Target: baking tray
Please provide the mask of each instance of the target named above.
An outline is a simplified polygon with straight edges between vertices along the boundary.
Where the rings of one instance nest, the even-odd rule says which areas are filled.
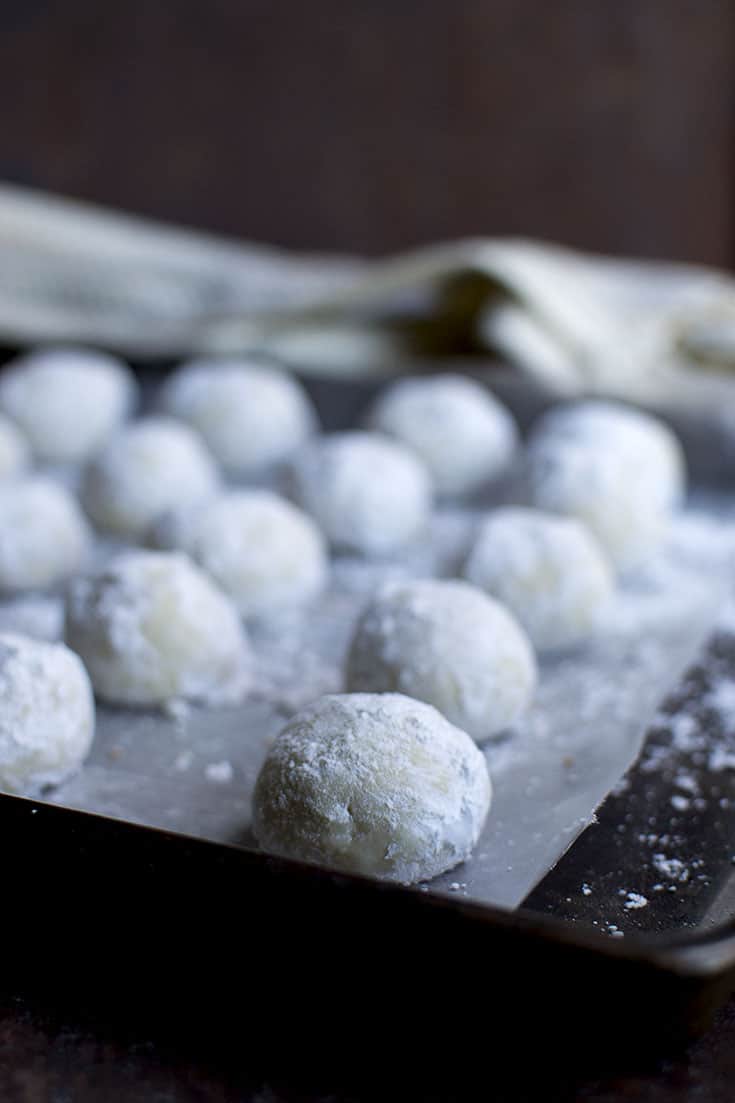
[[[445,1072],[487,1059],[488,1037],[499,1047],[522,1028],[538,1050],[567,1052],[570,1039],[584,1052],[677,1042],[702,1028],[735,981],[735,725],[730,752],[729,709],[735,710],[735,615],[730,610],[735,494],[700,485],[664,559],[626,583],[608,633],[594,646],[543,663],[539,702],[517,731],[485,747],[497,790],[491,820],[471,862],[425,886],[403,889],[259,854],[249,834],[249,792],[266,747],[289,712],[319,692],[338,689],[339,658],[351,624],[377,573],[452,573],[473,528],[473,513],[448,511],[436,520],[432,539],[405,558],[376,568],[353,559],[339,561],[328,597],[306,617],[289,618],[254,631],[260,674],[258,695],[240,710],[169,715],[102,709],[95,749],[83,772],[40,801],[0,795],[0,822],[7,842],[5,934],[12,949],[4,983],[125,1016],[201,1040],[227,1040],[282,1061],[284,1048],[304,1062],[320,1057],[379,1073],[403,1058],[410,1071],[437,1070],[429,1055],[440,1051]],[[330,380],[310,384],[327,427],[354,425],[375,388]],[[54,634],[54,596],[0,609],[0,625],[35,618]],[[410,1026],[422,1038],[422,1059],[396,1045]],[[508,389],[522,421],[540,399]],[[642,747],[640,766],[624,773]]]

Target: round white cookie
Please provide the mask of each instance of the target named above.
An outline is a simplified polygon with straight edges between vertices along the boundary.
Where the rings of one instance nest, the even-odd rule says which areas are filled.
[[[324,696],[292,718],[269,751],[255,786],[253,829],[260,844],[271,853],[406,884],[427,880],[467,859],[478,839],[490,807],[491,787],[485,760],[470,738],[428,705],[398,694],[358,694]]]
[[[513,418],[488,390],[470,378],[457,374],[443,374],[425,378],[404,379],[391,385],[380,396],[370,412],[370,426],[402,442],[419,456],[431,474],[435,489],[439,495],[466,495],[497,479],[508,467],[517,446],[518,436]]]
[[[328,560],[324,538],[310,517],[274,493],[263,490],[242,490],[224,493],[198,507],[166,512],[152,525],[151,542],[157,547],[184,550],[209,573],[232,599],[241,613],[248,617],[262,617],[288,610],[311,600],[325,587],[328,571]]]
[[[229,473],[240,476],[255,475],[285,459],[315,431],[317,420],[313,406],[300,384],[283,370],[243,360],[197,360],[184,365],[164,384],[160,397],[161,406],[168,413],[187,422],[200,433],[214,456]]]
[[[57,784],[79,768],[88,753],[93,739],[95,716],[92,688],[83,664],[75,654],[62,644],[44,642],[13,633],[1,633],[0,638],[0,788],[15,793],[34,793],[47,786]]]
[[[0,591],[13,592],[47,588],[65,580],[83,566],[91,545],[91,536],[88,524],[74,497],[61,486],[44,477],[26,477],[0,484]]]
[[[333,434],[320,438],[307,445],[295,459],[292,470],[294,496],[301,506],[312,515],[335,548],[373,556],[390,554],[414,540],[428,524],[431,504],[430,478],[424,466],[408,449],[378,434],[354,431]]]
[[[137,388],[129,369],[122,361],[103,353],[79,348],[49,348],[21,356],[12,361],[0,378],[0,409],[20,427],[27,438],[35,455],[44,460],[54,462],[78,462],[86,459],[104,445],[110,435],[128,415],[135,401]]]
[[[541,650],[565,648],[581,642],[596,632],[600,626],[614,589],[613,573],[599,545],[589,531],[578,521],[530,509],[510,507],[496,510],[482,524],[464,568],[466,578],[502,602],[517,618],[528,634],[535,647]]]
[[[641,465],[640,475],[649,484],[651,492],[657,492],[661,500],[671,506],[679,506],[686,492],[686,464],[683,448],[675,433],[659,419],[644,411],[612,401],[588,399],[556,406],[545,413],[534,425],[534,438],[541,435],[562,437],[582,443],[613,448],[635,458]]]
[[[0,413],[0,481],[23,474],[30,465],[30,449],[27,441],[21,430],[7,417]]]
[[[142,536],[155,518],[168,508],[194,503],[211,495],[218,487],[219,479],[214,463],[198,436],[186,426],[172,419],[151,417],[140,420],[121,430],[85,469],[81,493],[83,504],[97,526],[117,535],[135,538]]]
[[[673,511],[681,503],[685,488],[685,469],[682,448],[673,433],[658,420],[645,413],[610,402],[589,400],[550,410],[535,425],[529,441],[526,468],[526,485],[530,504],[547,511],[577,518],[587,524],[617,568],[627,568],[641,561],[661,544],[668,531]]]
[[[233,603],[185,556],[177,553],[126,551],[113,558],[101,572],[73,580],[69,590],[66,612],[66,640],[82,657],[89,671],[96,694],[110,703],[157,706],[179,698],[218,706],[239,702],[250,687],[252,661],[248,642]]]
[[[433,705],[452,722],[479,741],[498,733],[514,722],[530,702],[538,676],[533,650],[524,632],[509,612],[479,589],[463,581],[421,580],[389,583],[380,590],[358,621],[346,662],[346,688],[353,692],[401,692]]]

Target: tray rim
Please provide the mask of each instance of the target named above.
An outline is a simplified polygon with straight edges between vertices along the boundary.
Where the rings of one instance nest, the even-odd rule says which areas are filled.
[[[422,902],[419,907],[452,911],[467,922],[485,924],[491,929],[513,930],[559,945],[610,960],[641,964],[688,979],[720,978],[731,969],[735,987],[735,918],[706,930],[679,929],[668,932],[627,931],[624,938],[616,938],[547,913],[521,907],[514,910],[504,909],[454,894],[440,894],[422,891],[416,886],[398,884],[273,855],[246,845],[224,842],[92,811],[78,809],[41,798],[0,792],[0,826],[7,810],[26,811],[31,815],[46,812],[73,820],[76,827],[93,832],[96,825],[103,824],[140,839],[152,838],[182,849],[193,848],[216,857],[223,854],[242,856],[243,862],[277,870],[286,876],[325,879],[335,885],[358,886],[389,895],[411,896]],[[71,848],[78,839],[75,834],[69,838]]]

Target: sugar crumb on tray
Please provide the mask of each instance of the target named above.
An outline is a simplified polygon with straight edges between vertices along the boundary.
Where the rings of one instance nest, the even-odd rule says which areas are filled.
[[[234,776],[234,769],[229,761],[225,760],[219,762],[211,763],[206,766],[204,771],[206,779],[211,782],[217,784],[226,784],[232,781]]]

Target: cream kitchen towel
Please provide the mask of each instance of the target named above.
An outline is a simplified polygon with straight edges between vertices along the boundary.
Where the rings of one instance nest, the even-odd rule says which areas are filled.
[[[735,383],[735,281],[729,274],[690,265],[595,257],[541,242],[516,239],[471,239],[427,247],[395,258],[370,262],[347,257],[303,255],[192,232],[7,185],[0,185],[0,341],[17,346],[62,341],[98,345],[135,358],[168,358],[214,353],[264,352],[280,357],[299,370],[335,374],[388,374],[458,354],[493,354],[560,393],[610,393],[637,401],[709,408],[731,400]]]

